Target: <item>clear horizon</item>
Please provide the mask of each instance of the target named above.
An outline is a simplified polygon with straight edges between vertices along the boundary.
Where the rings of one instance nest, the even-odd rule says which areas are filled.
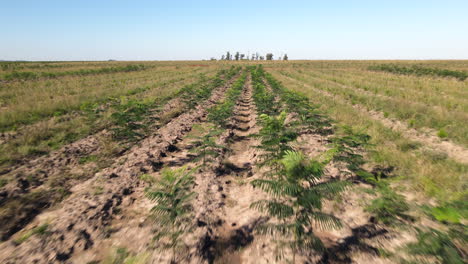
[[[291,60],[468,60],[468,35],[466,29],[468,22],[468,1],[393,1],[389,3],[377,3],[373,1],[329,1],[325,3],[318,1],[239,1],[226,3],[217,1],[180,1],[176,3],[164,1],[95,1],[85,0],[73,3],[62,1],[18,1],[3,3],[1,21],[5,27],[0,44],[0,60],[51,61],[101,61],[110,59],[131,61],[158,60],[207,60],[214,56],[218,60],[226,51],[246,53],[274,53],[275,59],[286,52]]]

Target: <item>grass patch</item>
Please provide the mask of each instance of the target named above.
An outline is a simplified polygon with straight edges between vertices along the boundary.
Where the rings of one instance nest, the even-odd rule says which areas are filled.
[[[454,238],[460,238],[460,234],[454,234],[453,231],[450,235],[446,233],[432,229],[426,231],[418,230],[417,242],[408,244],[407,249],[410,254],[424,256],[433,256],[437,258],[441,263],[446,264],[462,264],[466,263],[462,257],[462,249],[457,246],[454,242]],[[466,233],[464,238],[466,242]]]
[[[45,235],[47,232],[48,224],[43,224],[28,231],[22,235],[18,238],[13,241],[17,244],[21,244],[32,236],[35,235]]]
[[[443,139],[448,137],[449,136],[448,134],[444,129],[440,129],[437,134],[438,137],[443,138]]]
[[[79,164],[85,164],[91,162],[96,162],[98,160],[98,156],[94,155],[88,155],[90,156],[81,157],[79,160]]]
[[[394,225],[401,222],[403,220],[411,220],[412,218],[405,213],[410,209],[404,197],[394,191],[387,185],[379,184],[378,190],[380,197],[373,200],[371,202],[365,209],[368,212],[375,215],[377,222],[382,223],[388,225]]]

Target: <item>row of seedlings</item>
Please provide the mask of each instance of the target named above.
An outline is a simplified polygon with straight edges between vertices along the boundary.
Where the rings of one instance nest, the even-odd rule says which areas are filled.
[[[277,83],[259,66],[252,70],[254,90],[254,98],[260,113],[260,123],[262,127],[257,136],[260,138],[261,143],[258,147],[264,151],[259,166],[268,166],[269,170],[262,179],[252,181],[253,186],[266,192],[270,195],[270,199],[260,200],[252,203],[251,207],[257,209],[270,217],[270,221],[259,226],[256,230],[263,235],[272,235],[277,243],[277,258],[281,259],[292,254],[292,262],[295,263],[297,255],[309,255],[313,252],[319,252],[324,250],[324,246],[320,240],[314,233],[313,225],[328,228],[337,228],[341,226],[339,219],[322,211],[322,199],[331,198],[341,192],[350,184],[346,181],[324,179],[324,168],[331,162],[341,157],[351,154],[356,155],[351,145],[344,148],[338,143],[332,145],[329,150],[316,157],[309,157],[292,146],[304,128],[313,130],[318,132],[329,131],[330,121],[316,111],[314,106],[309,103],[308,99],[299,94],[285,89]],[[283,110],[277,115],[279,106],[275,106],[274,96],[269,93],[264,82],[265,77],[268,81],[272,92],[279,97],[280,101],[275,104],[284,106]],[[297,115],[296,122],[287,122],[288,113]]]
[[[359,150],[370,147],[370,138],[367,134],[354,132],[350,127],[341,127],[339,133],[330,138],[333,154],[332,160],[346,163],[349,170],[356,175],[358,179],[372,185],[378,197],[373,200],[366,206],[365,210],[374,215],[374,221],[389,227],[404,226],[416,220],[408,213],[410,208],[403,195],[397,193],[390,185],[391,181],[385,168],[376,167],[371,173],[361,168],[365,161]],[[409,243],[406,247],[408,253],[417,256],[431,256],[437,258],[443,263],[463,263],[464,254],[460,245],[466,244],[468,240],[464,231],[466,227],[461,220],[466,209],[463,209],[463,203],[452,202],[436,207],[424,207],[423,211],[432,218],[447,226],[448,232],[444,232],[431,228],[416,229],[418,242]],[[306,96],[285,88],[269,74],[265,74],[266,79],[274,92],[279,94],[289,111],[297,113],[301,124],[318,133],[330,132],[330,121],[319,113]],[[397,261],[408,261],[400,257],[395,257]]]
[[[228,125],[229,118],[232,114],[235,104],[245,84],[246,78],[246,73],[243,73],[226,92],[226,96],[224,100],[208,110],[208,120],[215,125],[206,127],[205,126],[203,135],[195,137],[191,151],[196,153],[197,159],[203,161],[200,166],[190,169],[185,166],[176,169],[164,168],[161,172],[161,178],[157,180],[153,178],[144,179],[151,185],[146,190],[146,196],[156,203],[151,210],[158,227],[155,234],[154,238],[160,246],[160,249],[170,251],[172,263],[177,263],[180,254],[177,254],[177,249],[186,246],[182,237],[194,229],[192,200],[196,195],[192,188],[195,183],[195,179],[193,175],[198,169],[203,169],[210,161],[209,157],[214,158],[220,154],[224,147],[216,143],[216,139]],[[240,68],[235,68],[235,75],[239,72]]]

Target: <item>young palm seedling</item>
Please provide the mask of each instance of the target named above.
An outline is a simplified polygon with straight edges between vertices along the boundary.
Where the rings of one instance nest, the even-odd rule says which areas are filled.
[[[284,156],[277,162],[280,168],[278,172],[268,179],[261,179],[255,180],[251,183],[255,188],[259,188],[271,195],[272,199],[268,200],[260,200],[251,204],[251,207],[265,213],[273,218],[273,222],[260,225],[258,229],[258,233],[272,235],[278,243],[278,251],[277,258],[280,259],[284,257],[284,248],[289,248],[293,253],[292,262],[295,263],[295,258],[297,253],[304,253],[313,250],[319,251],[324,248],[319,238],[315,236],[312,227],[313,223],[330,228],[339,227],[340,223],[338,219],[333,216],[321,212],[323,198],[330,198],[344,189],[347,183],[338,181],[330,182],[319,182],[323,174],[325,163],[306,158],[301,152],[286,150]]]
[[[144,136],[144,131],[148,126],[147,121],[146,123],[149,112],[150,104],[142,102],[135,100],[129,100],[125,97],[122,97],[117,101],[113,103],[113,107],[116,111],[111,115],[111,119],[113,122],[115,127],[113,129],[113,138],[120,140],[128,140],[129,142],[136,141]]]
[[[256,136],[261,139],[261,145],[257,147],[261,149],[266,153],[261,156],[263,160],[259,165],[276,165],[278,160],[284,155],[286,150],[291,150],[290,142],[294,141],[298,136],[294,129],[286,123],[286,112],[282,112],[279,116],[275,117],[264,114],[260,115],[260,121],[262,128]]]
[[[186,245],[181,238],[185,233],[191,230],[192,224],[192,215],[191,217],[192,207],[189,203],[196,194],[190,190],[194,182],[194,177],[191,175],[193,170],[188,170],[184,167],[177,169],[163,169],[161,175],[161,179],[153,184],[151,187],[146,190],[146,196],[157,203],[151,210],[157,225],[157,231],[154,238],[161,245],[163,250],[172,250],[172,263],[176,263],[176,250]]]
[[[211,126],[212,127],[203,128],[199,127],[199,129],[203,135],[199,136],[194,136],[195,141],[193,143],[195,147],[190,150],[190,152],[196,153],[197,157],[196,160],[202,160],[202,167],[205,167],[210,160],[207,158],[211,157],[214,158],[219,156],[221,150],[225,149],[225,146],[216,143],[216,139],[224,130],[217,129]],[[208,132],[206,133],[206,129]]]

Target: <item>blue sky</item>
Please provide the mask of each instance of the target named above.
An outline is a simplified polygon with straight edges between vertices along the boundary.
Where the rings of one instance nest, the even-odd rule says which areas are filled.
[[[207,59],[220,56],[227,51],[254,52],[264,53],[271,52],[277,55],[287,53],[291,59],[468,59],[468,0],[435,1],[431,0],[382,1],[346,0],[270,1],[240,0],[235,1],[211,0],[192,1],[176,0],[154,1],[92,0],[63,0],[59,1],[45,0],[0,0],[0,22],[2,26],[0,37],[0,59],[17,60],[160,60]]]

